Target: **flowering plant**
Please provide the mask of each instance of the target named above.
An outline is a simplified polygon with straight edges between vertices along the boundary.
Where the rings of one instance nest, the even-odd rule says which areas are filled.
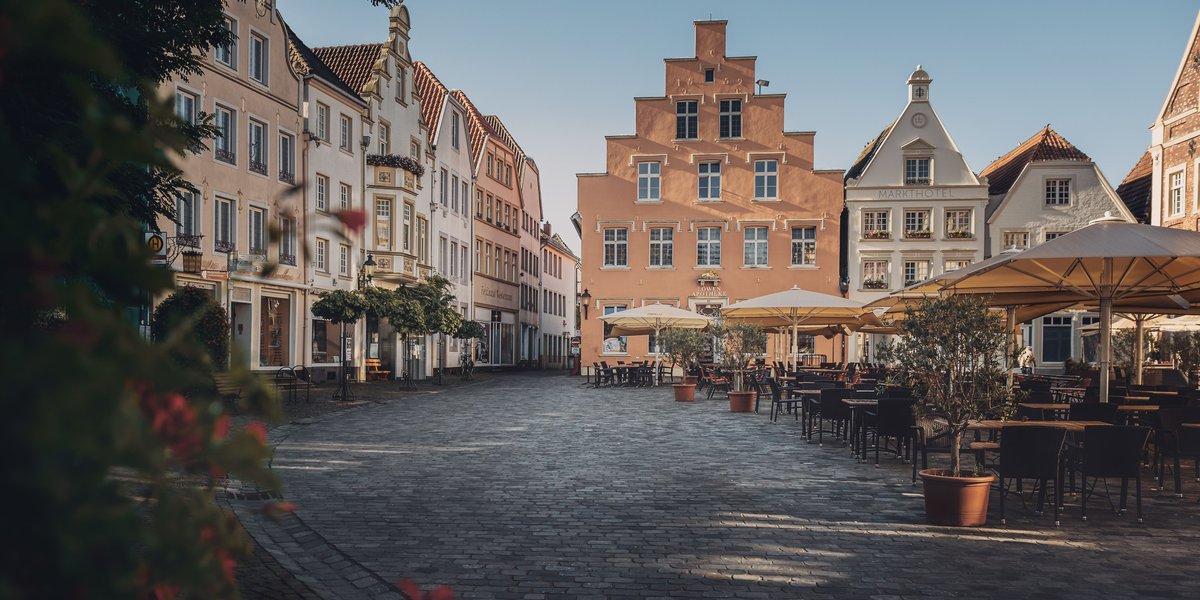
[[[392,154],[381,155],[379,154],[369,154],[366,158],[367,164],[371,166],[379,166],[397,168],[407,171],[413,174],[417,177],[422,177],[425,171],[423,165],[411,157],[407,156]]]

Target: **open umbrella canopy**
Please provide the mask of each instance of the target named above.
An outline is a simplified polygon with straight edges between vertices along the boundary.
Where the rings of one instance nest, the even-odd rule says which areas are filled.
[[[711,325],[712,319],[698,313],[668,305],[652,304],[612,313],[599,318],[603,321],[613,326],[612,335],[646,335],[659,332],[663,329],[674,328],[702,329]]]
[[[865,312],[861,303],[841,297],[805,290],[795,286],[790,289],[735,303],[720,309],[723,317],[739,319],[760,319],[763,323],[771,319],[787,325],[807,323],[832,324],[857,322],[859,315]],[[817,320],[824,319],[824,323]]]
[[[1006,256],[943,285],[941,293],[974,294],[988,297],[989,304],[1013,306],[1006,297],[1031,296],[1038,303],[1069,302],[1098,304],[1101,315],[1100,367],[1100,400],[1107,403],[1111,357],[1111,323],[1113,310],[1123,303],[1142,303],[1158,296],[1183,307],[1186,297],[1200,291],[1200,233],[1131,223],[1107,216],[1079,229],[1022,252]]]
[[[790,289],[735,303],[721,309],[722,317],[746,321],[762,327],[774,327],[787,326],[792,328],[791,361],[794,369],[796,360],[799,328],[803,326],[830,326],[843,325],[860,326],[864,323],[859,318],[865,311],[861,303],[841,297],[805,290],[794,286]]]

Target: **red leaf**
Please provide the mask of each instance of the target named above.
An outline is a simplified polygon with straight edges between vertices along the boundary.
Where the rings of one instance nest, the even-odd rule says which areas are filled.
[[[265,426],[260,421],[252,421],[246,425],[245,430],[257,440],[264,448],[267,444],[267,432]]]
[[[356,233],[363,229],[366,223],[366,213],[362,210],[343,210],[332,212],[333,216],[343,223],[347,228]]]
[[[229,415],[221,415],[215,420],[213,428],[213,437],[214,441],[222,440],[227,437],[230,425],[230,419]]]
[[[406,578],[397,583],[397,587],[408,600],[423,600],[423,595],[419,586],[416,582],[409,578]]]

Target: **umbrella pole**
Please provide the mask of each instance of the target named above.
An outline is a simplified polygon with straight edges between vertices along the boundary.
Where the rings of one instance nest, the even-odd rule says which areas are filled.
[[[1099,401],[1103,403],[1109,403],[1110,385],[1112,305],[1113,300],[1112,277],[1112,257],[1104,257],[1101,276],[1100,297],[1100,330]]]
[[[1006,322],[1007,356],[1006,360],[1007,370],[1007,385],[1010,390],[1014,387],[1015,379],[1013,362],[1016,354],[1016,306],[1010,306],[1006,308]]]
[[[791,348],[791,358],[792,370],[793,372],[797,370],[797,359],[798,345],[797,341],[798,327],[798,323],[794,320],[792,325]]]
[[[1145,328],[1144,330],[1145,315],[1137,315],[1135,319],[1135,340],[1134,355],[1135,383],[1139,385],[1143,385],[1143,368],[1145,348]]]

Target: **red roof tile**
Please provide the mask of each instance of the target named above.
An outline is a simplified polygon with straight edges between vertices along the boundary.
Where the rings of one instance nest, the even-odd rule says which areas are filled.
[[[1149,223],[1150,217],[1150,199],[1152,183],[1153,163],[1150,152],[1146,151],[1118,187],[1116,191],[1130,211],[1140,223]]]
[[[1091,161],[1089,157],[1048,126],[1046,127],[992,163],[979,174],[988,178],[990,196],[1007,193],[1027,164],[1034,162],[1064,160]]]
[[[373,65],[379,60],[382,46],[378,44],[361,44],[353,45],[313,48],[313,53],[335,74],[344,82],[353,89],[361,93],[369,80]]]
[[[441,122],[441,115],[445,100],[445,96],[450,93],[449,89],[443,84],[423,62],[417,61],[414,67],[413,83],[421,101],[422,116],[430,132],[430,139],[436,139],[436,134]]]

